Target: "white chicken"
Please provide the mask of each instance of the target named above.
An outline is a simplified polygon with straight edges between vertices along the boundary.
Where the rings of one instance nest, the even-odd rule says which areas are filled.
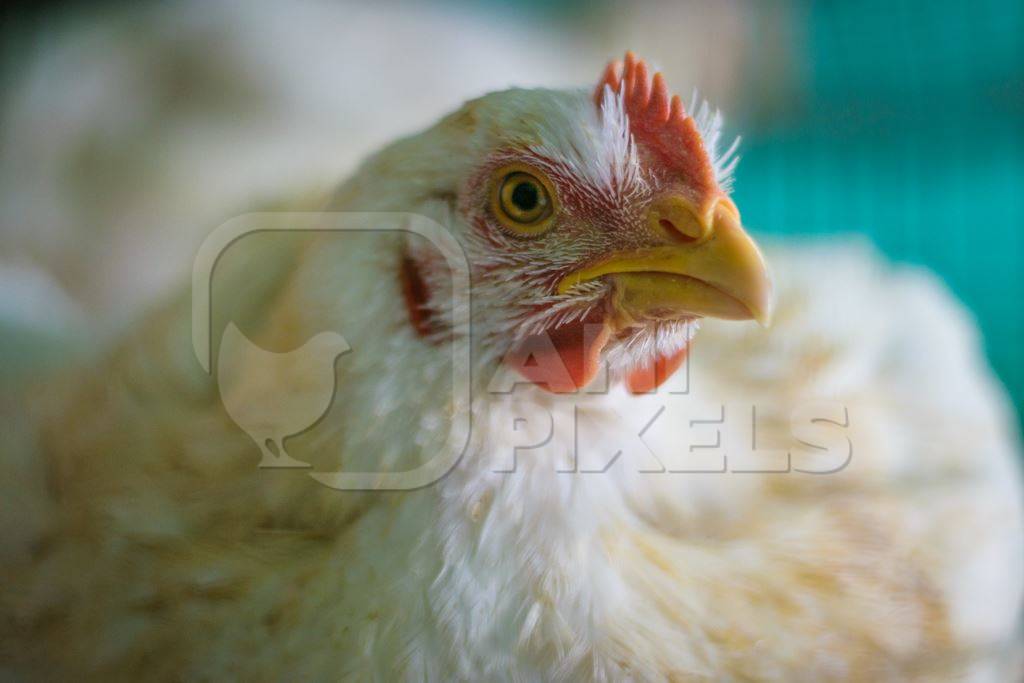
[[[260,452],[227,415],[216,386],[191,355],[189,302],[180,300],[151,316],[95,366],[43,388],[35,438],[6,444],[2,656],[10,674],[30,679],[456,680],[1005,681],[1010,675],[1021,584],[1021,495],[1003,400],[978,369],[978,350],[961,313],[926,276],[880,269],[866,252],[828,248],[770,250],[779,298],[772,330],[734,322],[704,322],[690,361],[683,363],[699,317],[768,318],[771,295],[764,266],[727,193],[732,154],[718,152],[719,119],[702,106],[692,116],[629,54],[624,65],[609,65],[594,95],[587,91],[511,90],[472,101],[425,132],[397,142],[372,158],[336,193],[333,210],[381,213],[381,233],[266,236],[233,246],[217,276],[219,329],[231,321],[265,349],[296,349],[320,331],[336,330],[352,348],[336,365],[337,398],[319,425],[289,442],[288,453],[318,470],[260,471]],[[331,472],[401,472],[434,460],[454,442],[467,445],[447,476],[412,490],[334,490]],[[420,214],[443,225],[464,248],[473,282],[471,298],[453,286],[437,250],[405,233],[396,212]],[[472,366],[454,366],[451,344],[469,344]],[[470,370],[471,400],[452,388]],[[470,331],[454,323],[468,309]]]

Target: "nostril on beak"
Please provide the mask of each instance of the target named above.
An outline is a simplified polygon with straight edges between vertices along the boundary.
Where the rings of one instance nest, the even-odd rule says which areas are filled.
[[[700,220],[691,203],[687,200],[677,195],[669,195],[656,200],[650,207],[648,211],[648,223],[652,229],[667,239],[678,244],[691,244],[696,243],[707,237],[710,231],[710,226],[706,226],[704,221]]]
[[[683,243],[691,243],[699,240],[699,234],[692,234],[680,229],[670,220],[663,218],[658,221],[660,226],[667,235],[674,240]]]

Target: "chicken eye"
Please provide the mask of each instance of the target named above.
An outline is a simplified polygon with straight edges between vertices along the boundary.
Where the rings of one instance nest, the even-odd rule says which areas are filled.
[[[549,182],[534,173],[517,169],[513,170],[505,169],[496,175],[496,181],[492,198],[492,210],[502,226],[516,234],[533,236],[540,234],[550,227],[556,208]]]

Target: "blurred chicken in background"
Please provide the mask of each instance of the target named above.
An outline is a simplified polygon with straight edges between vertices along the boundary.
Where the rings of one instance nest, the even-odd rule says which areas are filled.
[[[9,75],[0,134],[1,360],[5,382],[27,380],[73,356],[88,358],[119,332],[138,333],[138,317],[186,277],[202,237],[227,218],[259,207],[319,208],[323,197],[367,152],[440,116],[457,102],[510,85],[558,87],[593,82],[595,65],[630,46],[653,58],[676,92],[695,87],[741,123],[769,119],[789,107],[814,107],[813,95],[799,95],[815,10],[801,4],[714,3],[566,8],[563,14],[522,6],[515,10],[460,5],[372,7],[368,4],[218,2],[145,6],[62,23],[39,31]],[[808,680],[1008,680],[1017,666],[1012,652],[1021,576],[1018,440],[1012,407],[988,366],[974,322],[936,278],[918,270],[890,267],[878,253],[857,239],[805,245],[777,238],[767,251],[777,275],[778,308],[773,331],[706,323],[691,365],[699,400],[754,404],[764,408],[766,433],[786,441],[787,415],[808,400],[835,399],[850,410],[854,489],[845,478],[783,479],[765,486],[729,483],[692,487],[684,501],[654,496],[639,513],[686,537],[686,522],[729,548],[721,554],[662,549],[675,567],[691,566],[706,578],[742,568],[734,581],[671,589],[673,604],[757,630],[765,613],[747,605],[767,595],[812,633],[782,632],[759,645],[774,653],[758,662],[756,638],[731,626],[691,633],[693,647],[640,656],[638,677],[668,672],[713,680],[794,680],[795,672],[771,667],[800,661],[797,638],[817,637],[821,659],[807,662]],[[205,546],[167,591],[128,597],[145,617],[125,618],[100,641],[99,661],[147,663],[140,651],[164,641],[141,624],[183,593],[212,601],[234,590],[228,566],[223,576],[202,575]],[[739,175],[744,217],[757,233],[759,215],[825,221],[820,205],[781,206],[790,189],[775,193],[786,166],[754,135],[752,175]],[[11,457],[5,461],[4,518],[14,522],[6,550],[14,557],[37,541],[48,513],[36,497],[40,473]],[[110,510],[133,543],[159,547],[171,516],[154,503],[143,517]],[[56,609],[40,594],[14,599],[15,629],[38,627]],[[801,534],[820,532],[845,573],[801,559]],[[845,592],[820,614],[800,604],[800,597],[827,594]],[[847,660],[835,654],[850,633],[868,649]],[[509,676],[485,651],[466,654],[467,661]],[[769,513],[752,504],[763,496],[791,501]],[[743,542],[774,544],[770,554],[751,556]],[[861,543],[878,553],[855,561],[845,552]],[[807,231],[858,231],[859,225],[827,225]],[[735,521],[743,510],[761,521],[753,529]],[[304,532],[316,508],[294,513]],[[645,546],[634,538],[618,551],[637,554]],[[959,225],[935,227],[943,236],[963,233]],[[5,395],[5,409],[21,404],[14,392]],[[921,646],[933,648],[933,661],[916,656]],[[308,566],[295,564],[285,575],[301,575]],[[405,673],[432,672],[413,662]],[[665,657],[679,669],[657,669]]]

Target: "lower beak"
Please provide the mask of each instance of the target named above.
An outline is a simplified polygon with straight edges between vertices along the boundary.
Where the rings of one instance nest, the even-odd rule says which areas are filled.
[[[742,228],[737,211],[729,200],[718,201],[706,220],[695,219],[687,204],[674,197],[653,206],[649,218],[654,224],[669,225],[700,226],[695,230],[687,229],[676,243],[617,253],[565,277],[558,283],[558,293],[564,293],[580,283],[604,277],[613,283],[613,307],[617,314],[625,317],[625,325],[632,320],[677,319],[688,317],[712,317],[735,320],[755,319],[764,326],[769,323],[771,315],[772,287],[764,260],[756,244]]]

